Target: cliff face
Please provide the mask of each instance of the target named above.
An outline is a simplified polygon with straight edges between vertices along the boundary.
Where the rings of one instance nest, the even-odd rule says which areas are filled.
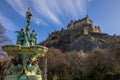
[[[93,39],[89,36],[86,36],[84,35],[82,36],[76,40],[72,43],[70,44],[69,49],[71,51],[78,50],[76,51],[82,50],[86,51],[90,51],[96,48],[100,48],[102,45],[100,44],[102,43],[98,41]]]
[[[99,33],[89,33],[89,35],[87,35],[81,34],[83,33],[78,30],[62,30],[60,31],[56,31],[51,33],[47,39],[43,42],[40,44],[48,47],[54,47],[66,52],[71,51],[78,51],[82,50],[86,52],[93,50],[97,48],[107,48],[106,44],[111,36],[107,35],[109,34]]]

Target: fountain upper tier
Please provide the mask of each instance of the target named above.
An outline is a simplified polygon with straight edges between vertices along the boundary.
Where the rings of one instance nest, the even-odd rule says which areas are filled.
[[[17,54],[29,54],[27,55],[31,54],[30,55],[34,54],[35,55],[44,56],[45,54],[43,53],[46,53],[48,49],[46,47],[37,45],[28,47],[25,47],[21,45],[6,45],[2,47],[4,51],[5,51],[9,54],[7,55],[14,56]]]

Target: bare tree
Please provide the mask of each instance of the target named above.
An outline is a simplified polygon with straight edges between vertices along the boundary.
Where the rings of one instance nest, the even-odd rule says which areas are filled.
[[[2,45],[10,43],[10,41],[8,37],[7,37],[5,33],[6,29],[5,30],[4,26],[2,26],[1,22],[0,25],[0,55],[4,55],[4,51],[3,53],[1,46],[4,46]]]
[[[9,60],[7,60],[8,58],[4,56],[3,58],[3,55],[5,55],[5,53],[2,49],[1,47],[6,44],[10,43],[10,41],[8,37],[7,37],[5,33],[5,29],[4,26],[2,26],[1,22],[0,25],[0,80],[2,79],[4,75],[4,70],[8,67],[9,63],[8,65]]]
[[[67,70],[69,65],[69,62],[68,62],[66,54],[62,53],[60,50],[53,48],[49,48],[48,55],[47,53],[48,65],[48,80],[52,80],[53,75],[57,74],[61,79],[62,77],[62,80],[67,80],[65,78],[67,74]]]

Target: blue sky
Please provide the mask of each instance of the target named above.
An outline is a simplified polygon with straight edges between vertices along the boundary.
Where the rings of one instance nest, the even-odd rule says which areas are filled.
[[[29,6],[31,7],[31,11],[33,15],[32,19],[31,30],[33,30],[34,29],[39,36],[38,43],[41,42],[47,38],[50,33],[56,30],[60,30],[62,28],[66,29],[66,25],[72,20],[76,20],[84,17],[88,14],[90,18],[91,18],[95,25],[97,25],[101,26],[102,30],[102,32],[110,34],[115,34],[119,35],[120,33],[120,0],[0,0],[0,22],[6,29],[6,33],[9,37],[11,39],[12,43],[16,43],[16,36],[15,31],[19,30],[26,27],[26,23],[25,14],[28,7]]]

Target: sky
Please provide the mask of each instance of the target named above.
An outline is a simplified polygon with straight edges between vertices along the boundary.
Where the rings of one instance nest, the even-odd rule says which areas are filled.
[[[22,28],[26,29],[25,28],[27,24],[26,21],[25,14],[29,5],[31,8],[31,12],[33,16],[32,19],[31,27],[31,31],[34,29],[39,36],[38,35],[38,43],[42,42],[42,41],[46,40],[46,39],[50,33],[55,31],[56,30],[61,30],[61,28],[62,28],[66,29],[67,24],[72,20],[77,20],[83,18],[87,15],[91,18],[94,24],[101,27],[103,33],[107,33],[111,35],[115,34],[119,35],[120,33],[120,0],[0,0],[0,22],[6,29],[6,34],[10,39],[13,44],[17,43],[16,42],[16,35],[15,31],[19,31]]]

